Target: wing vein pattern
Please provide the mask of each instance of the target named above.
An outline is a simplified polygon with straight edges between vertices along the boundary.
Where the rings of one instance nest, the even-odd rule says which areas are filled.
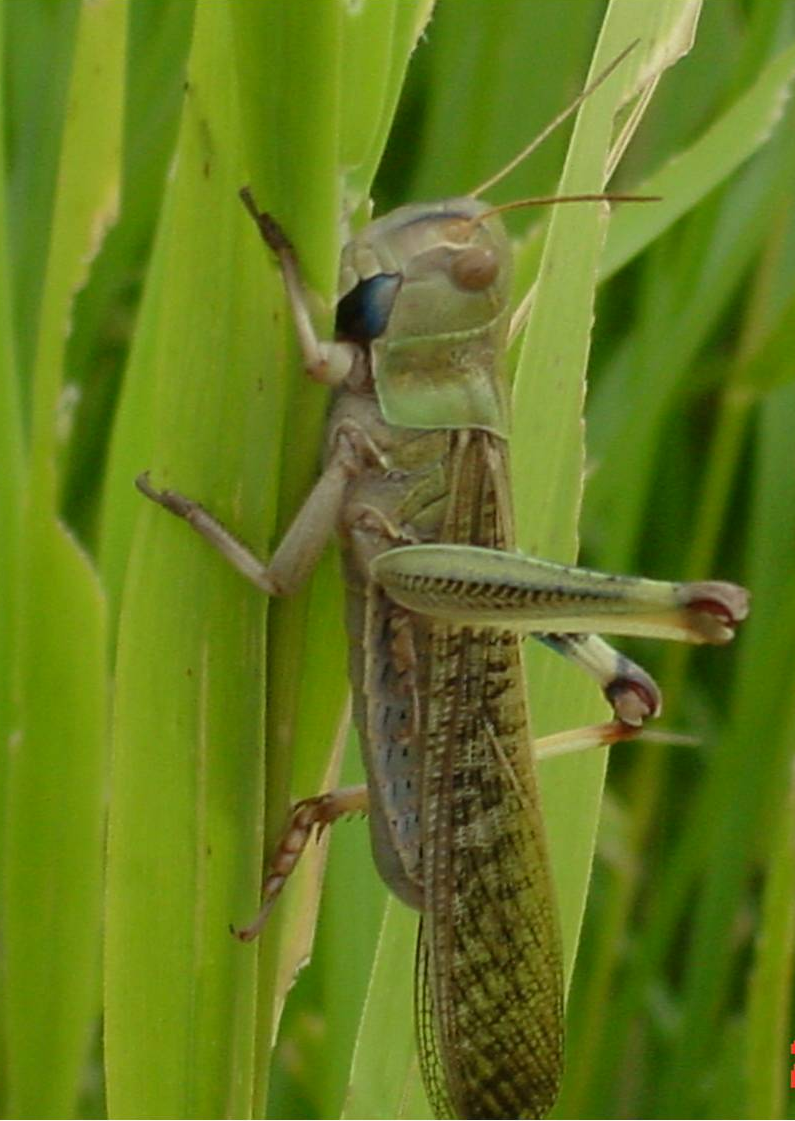
[[[470,1118],[537,1117],[545,1115],[557,1093],[562,1051],[562,989],[560,941],[533,765],[520,642],[514,634],[471,630],[429,622],[423,712],[422,865],[425,906],[417,953],[416,1018],[423,1072],[431,1101],[439,1115]],[[512,549],[514,545],[510,499],[503,480],[509,479],[503,444],[484,432],[451,433],[451,490],[441,540]]]

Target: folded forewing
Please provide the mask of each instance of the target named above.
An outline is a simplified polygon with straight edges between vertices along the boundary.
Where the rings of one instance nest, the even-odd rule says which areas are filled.
[[[418,976],[419,1034],[428,1053],[425,1058],[426,1079],[442,1083],[436,1067],[443,1067],[449,1100],[458,1116],[468,1118],[543,1117],[556,1096],[562,1065],[562,988],[559,934],[540,815],[526,711],[520,646],[513,634],[479,633],[437,625],[431,627],[422,794],[423,815],[424,947],[417,956],[423,976]],[[431,1024],[436,1046],[429,1045]]]

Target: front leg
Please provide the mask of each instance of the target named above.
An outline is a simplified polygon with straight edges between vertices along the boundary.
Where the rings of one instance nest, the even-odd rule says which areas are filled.
[[[337,527],[345,500],[348,484],[374,457],[380,460],[380,455],[366,434],[353,424],[343,424],[335,432],[335,448],[325,468],[269,562],[263,561],[199,503],[173,490],[158,490],[151,485],[147,471],[136,478],[136,486],[144,495],[187,522],[240,573],[268,595],[291,595],[302,585],[316,565],[331,535]]]
[[[312,320],[305,286],[294,247],[277,221],[267,212],[260,211],[249,188],[243,187],[239,196],[256,224],[264,243],[272,250],[278,261],[294,323],[298,342],[306,371],[317,381],[334,386],[339,385],[351,370],[355,357],[355,347],[350,343],[335,340],[327,341],[318,338]]]

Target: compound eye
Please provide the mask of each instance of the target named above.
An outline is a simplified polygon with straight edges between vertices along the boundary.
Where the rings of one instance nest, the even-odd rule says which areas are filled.
[[[336,335],[357,342],[366,343],[380,336],[386,329],[396,296],[403,279],[399,274],[381,273],[362,280],[337,303],[335,328]]]
[[[497,277],[499,266],[495,253],[489,249],[477,246],[470,246],[457,254],[451,266],[451,277],[457,287],[465,291],[480,291],[490,286]]]

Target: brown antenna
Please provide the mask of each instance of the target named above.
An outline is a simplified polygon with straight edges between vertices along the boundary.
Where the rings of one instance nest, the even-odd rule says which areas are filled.
[[[573,100],[571,104],[550,121],[544,129],[523,149],[502,168],[470,193],[470,197],[477,197],[503,179],[541,145],[546,138],[561,124],[578,109],[585,99],[601,85],[636,47],[641,39],[636,39],[631,43]]]

